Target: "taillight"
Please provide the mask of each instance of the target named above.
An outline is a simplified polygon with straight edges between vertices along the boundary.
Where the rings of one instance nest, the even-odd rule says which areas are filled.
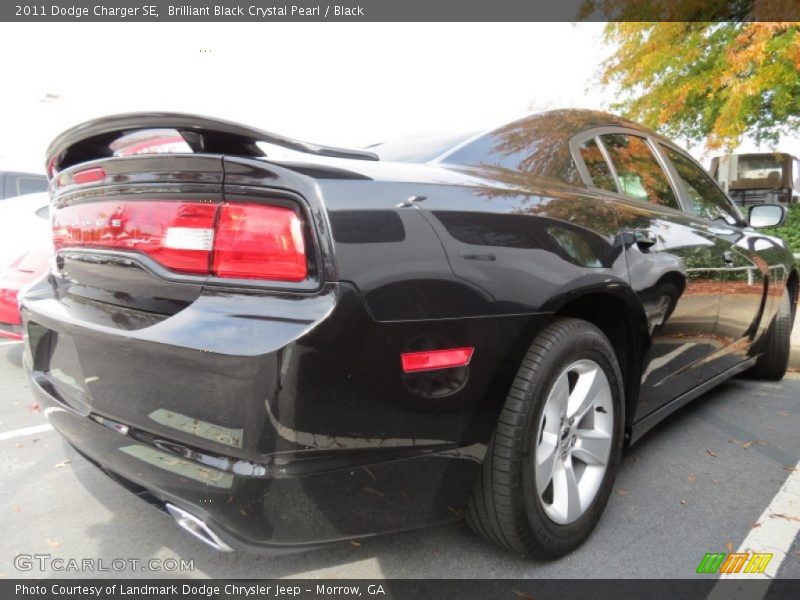
[[[307,260],[301,222],[293,210],[282,207],[259,205],[226,204],[222,206],[215,236],[212,270],[218,277],[268,279],[287,281],[303,281],[307,275]]]
[[[307,278],[308,268],[301,219],[289,208],[256,204],[217,204],[205,202],[135,201],[131,202],[98,202],[69,206],[53,211],[53,237],[56,250],[71,247],[85,247],[130,250],[143,253],[168,269],[183,273],[214,275],[225,278],[241,278],[299,282]]]

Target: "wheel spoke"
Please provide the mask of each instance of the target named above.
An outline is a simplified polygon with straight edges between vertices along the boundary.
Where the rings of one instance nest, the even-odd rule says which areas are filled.
[[[580,516],[581,512],[580,498],[578,484],[572,464],[570,459],[566,461],[559,461],[553,476],[553,505],[560,513],[565,523],[572,522]]]
[[[590,430],[575,430],[576,440],[575,446],[572,449],[572,455],[588,465],[593,465],[602,466],[606,465],[611,444],[611,436],[599,430],[594,429]]]
[[[546,409],[550,409],[560,418],[566,416],[568,406],[570,399],[568,372],[564,371],[556,380],[550,393],[547,400]]]
[[[577,423],[595,403],[599,396],[604,393],[608,386],[608,382],[602,370],[598,367],[597,366],[580,373],[575,386],[569,399],[569,406],[567,412],[567,416],[575,419]]]
[[[540,497],[547,488],[552,479],[556,461],[558,457],[557,449],[558,439],[557,435],[545,432],[540,443],[537,448],[536,455],[536,479],[537,491]]]

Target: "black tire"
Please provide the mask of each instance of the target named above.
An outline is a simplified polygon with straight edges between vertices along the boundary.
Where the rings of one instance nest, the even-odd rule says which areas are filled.
[[[763,352],[759,357],[755,365],[745,373],[748,377],[766,380],[781,380],[787,371],[791,349],[790,342],[793,320],[793,312],[791,304],[791,296],[787,287],[783,293],[778,311],[769,327],[764,341]]]
[[[609,497],[619,464],[623,442],[624,418],[623,381],[613,347],[600,329],[585,321],[572,318],[559,318],[550,324],[538,335],[529,348],[508,394],[483,463],[482,472],[469,502],[467,520],[472,529],[488,540],[508,550],[527,557],[550,560],[568,553],[577,547],[588,537],[599,520]],[[604,477],[592,503],[576,521],[565,525],[558,525],[548,517],[535,491],[533,447],[542,413],[551,386],[560,373],[572,362],[586,357],[599,364],[605,373],[611,388],[614,420],[610,455]]]

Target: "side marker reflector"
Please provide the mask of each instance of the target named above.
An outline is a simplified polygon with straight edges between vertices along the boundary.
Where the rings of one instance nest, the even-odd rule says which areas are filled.
[[[445,369],[466,366],[469,364],[475,347],[463,347],[461,348],[405,353],[401,354],[401,359],[403,371],[407,373]]]
[[[72,179],[74,184],[83,184],[96,182],[104,180],[106,177],[106,172],[103,168],[99,167],[97,168],[92,168],[74,173]]]

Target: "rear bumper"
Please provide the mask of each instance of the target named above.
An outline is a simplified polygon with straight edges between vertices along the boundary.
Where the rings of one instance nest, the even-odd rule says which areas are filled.
[[[456,470],[450,456],[433,454],[389,462],[283,478],[238,474],[179,457],[164,448],[165,440],[149,440],[138,431],[118,432],[110,424],[102,425],[63,406],[34,381],[33,390],[48,420],[74,449],[136,495],[163,510],[172,505],[184,510],[203,521],[227,546],[235,550],[278,552],[285,549],[309,548],[337,540],[405,529],[453,520],[457,517],[446,507],[466,497],[475,473],[473,462],[459,461],[461,467]]]
[[[25,361],[34,391],[46,417],[77,451],[157,505],[171,504],[203,520],[229,547],[253,549],[319,545],[326,542],[407,529],[454,520],[470,495],[503,395],[489,393],[516,334],[546,316],[521,316],[458,320],[379,323],[370,318],[357,291],[344,283],[316,295],[292,299],[254,298],[219,293],[200,298],[186,310],[148,327],[130,330],[103,324],[98,314],[86,319],[91,306],[71,307],[55,300],[46,289],[32,291],[22,304],[27,335]],[[431,374],[404,375],[400,368],[399,353],[430,343],[477,347],[471,366],[449,378],[424,380]],[[76,365],[52,364],[67,340]],[[53,371],[66,370],[82,391],[71,393]],[[274,302],[293,303],[290,310]]]

